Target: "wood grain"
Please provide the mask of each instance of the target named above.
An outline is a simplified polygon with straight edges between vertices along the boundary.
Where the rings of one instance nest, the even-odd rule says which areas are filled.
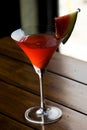
[[[50,99],[51,100],[59,103],[76,110],[81,112],[87,114],[87,93],[86,95],[87,90],[87,86],[83,84],[81,84],[72,80],[70,80],[64,77],[53,74],[49,72],[45,72],[44,77],[44,89],[46,98]],[[16,86],[28,91],[30,91],[39,95],[39,80],[37,75],[31,65],[23,63],[24,62],[17,61],[8,57],[2,56],[0,56],[0,62],[1,60],[0,69],[0,79],[10,84],[16,85]],[[82,99],[82,103],[81,101]]]
[[[23,52],[17,45],[10,37],[8,37],[0,39],[0,128],[3,130],[9,130],[13,129],[13,130],[17,129],[24,130],[34,130],[32,129],[41,130],[73,130],[87,130],[87,63],[70,57],[59,54],[58,52],[54,54],[50,62],[47,67],[46,71],[44,74],[44,86],[45,100],[47,104],[56,106],[61,108],[63,112],[63,117],[58,121],[52,124],[46,125],[41,125],[43,126],[32,124],[27,122],[24,117],[24,113],[27,108],[33,106],[38,105],[40,104],[39,89],[39,83],[38,76],[35,72],[29,60],[25,55]]]
[[[64,55],[58,54],[60,53],[55,53],[53,57],[48,66],[48,70],[55,73],[71,79],[87,85],[87,62],[83,62],[83,61],[72,58]]]
[[[17,121],[5,116],[1,114],[0,115],[0,129],[3,130],[33,130],[33,128],[31,128],[19,122],[17,122]]]
[[[27,108],[32,106],[40,104],[39,103],[39,97],[36,95],[29,93],[31,92],[24,91],[14,86],[6,84],[2,82],[0,82],[0,89],[3,91],[0,91],[0,102],[2,105],[0,107],[0,111],[6,115],[10,116],[10,118],[13,118],[19,122],[21,122],[26,125],[31,126],[33,125],[31,124],[32,123],[27,123],[25,119],[24,118],[24,113]],[[58,103],[54,103],[50,101],[46,100],[47,104],[52,105],[54,105],[62,109],[63,113],[63,117],[58,121],[57,122],[50,125],[46,125],[45,128],[48,130],[48,128],[51,129],[51,128],[55,128],[55,130],[59,129],[60,130],[72,130],[77,129],[82,130],[84,127],[84,130],[87,130],[87,116],[79,113],[63,106],[61,105],[56,104]],[[41,129],[41,126],[34,125],[32,126],[37,129]]]

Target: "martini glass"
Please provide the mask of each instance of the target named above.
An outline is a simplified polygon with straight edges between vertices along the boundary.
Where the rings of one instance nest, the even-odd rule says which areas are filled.
[[[14,31],[11,35],[12,39],[14,39],[18,45],[24,52],[30,60],[34,68],[36,73],[38,74],[40,83],[40,106],[37,106],[31,107],[25,111],[25,117],[27,121],[38,124],[46,124],[51,123],[57,121],[62,115],[62,110],[54,106],[50,106],[45,104],[44,100],[43,83],[43,75],[45,71],[46,67],[48,64],[53,54],[61,42],[61,39],[56,39],[55,34],[54,30],[53,32],[53,27],[48,27],[44,26],[40,27],[36,26],[33,28],[30,27],[26,29],[21,29],[21,28]]]

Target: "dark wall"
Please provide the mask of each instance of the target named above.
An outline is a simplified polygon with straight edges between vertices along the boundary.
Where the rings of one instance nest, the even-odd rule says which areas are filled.
[[[19,0],[2,0],[2,3],[0,0],[0,37],[9,36],[13,30],[14,30],[20,27],[20,9]]]
[[[18,28],[20,28],[21,24],[20,17],[20,0],[4,0],[0,1],[0,39],[1,37],[10,36],[11,32],[12,32]],[[54,25],[53,20],[55,16],[58,16],[58,0],[37,0],[38,16],[37,15],[38,19],[38,24],[41,25]]]
[[[41,25],[45,25],[52,26],[50,25],[54,26],[54,17],[58,16],[59,15],[58,10],[58,6],[59,8],[58,4],[58,0],[37,0],[38,2],[38,23]]]

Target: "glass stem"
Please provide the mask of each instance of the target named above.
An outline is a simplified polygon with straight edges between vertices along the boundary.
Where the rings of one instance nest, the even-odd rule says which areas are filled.
[[[40,86],[40,101],[41,99],[40,103],[40,107],[44,110],[45,105],[44,104],[44,97],[43,84],[43,72],[42,70],[40,75],[39,73]]]
[[[46,69],[41,69],[33,65],[34,68],[39,77],[40,87],[40,106],[43,111],[45,111],[45,105],[44,100],[44,96],[43,83],[43,74],[45,70]]]

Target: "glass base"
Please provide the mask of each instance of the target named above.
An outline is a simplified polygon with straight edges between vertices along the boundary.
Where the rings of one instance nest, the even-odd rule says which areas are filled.
[[[62,111],[58,108],[53,106],[47,106],[43,112],[43,109],[37,106],[38,107],[32,107],[25,111],[25,116],[26,120],[32,123],[41,124],[45,124],[52,123],[58,120],[58,118],[59,120],[62,115]]]

